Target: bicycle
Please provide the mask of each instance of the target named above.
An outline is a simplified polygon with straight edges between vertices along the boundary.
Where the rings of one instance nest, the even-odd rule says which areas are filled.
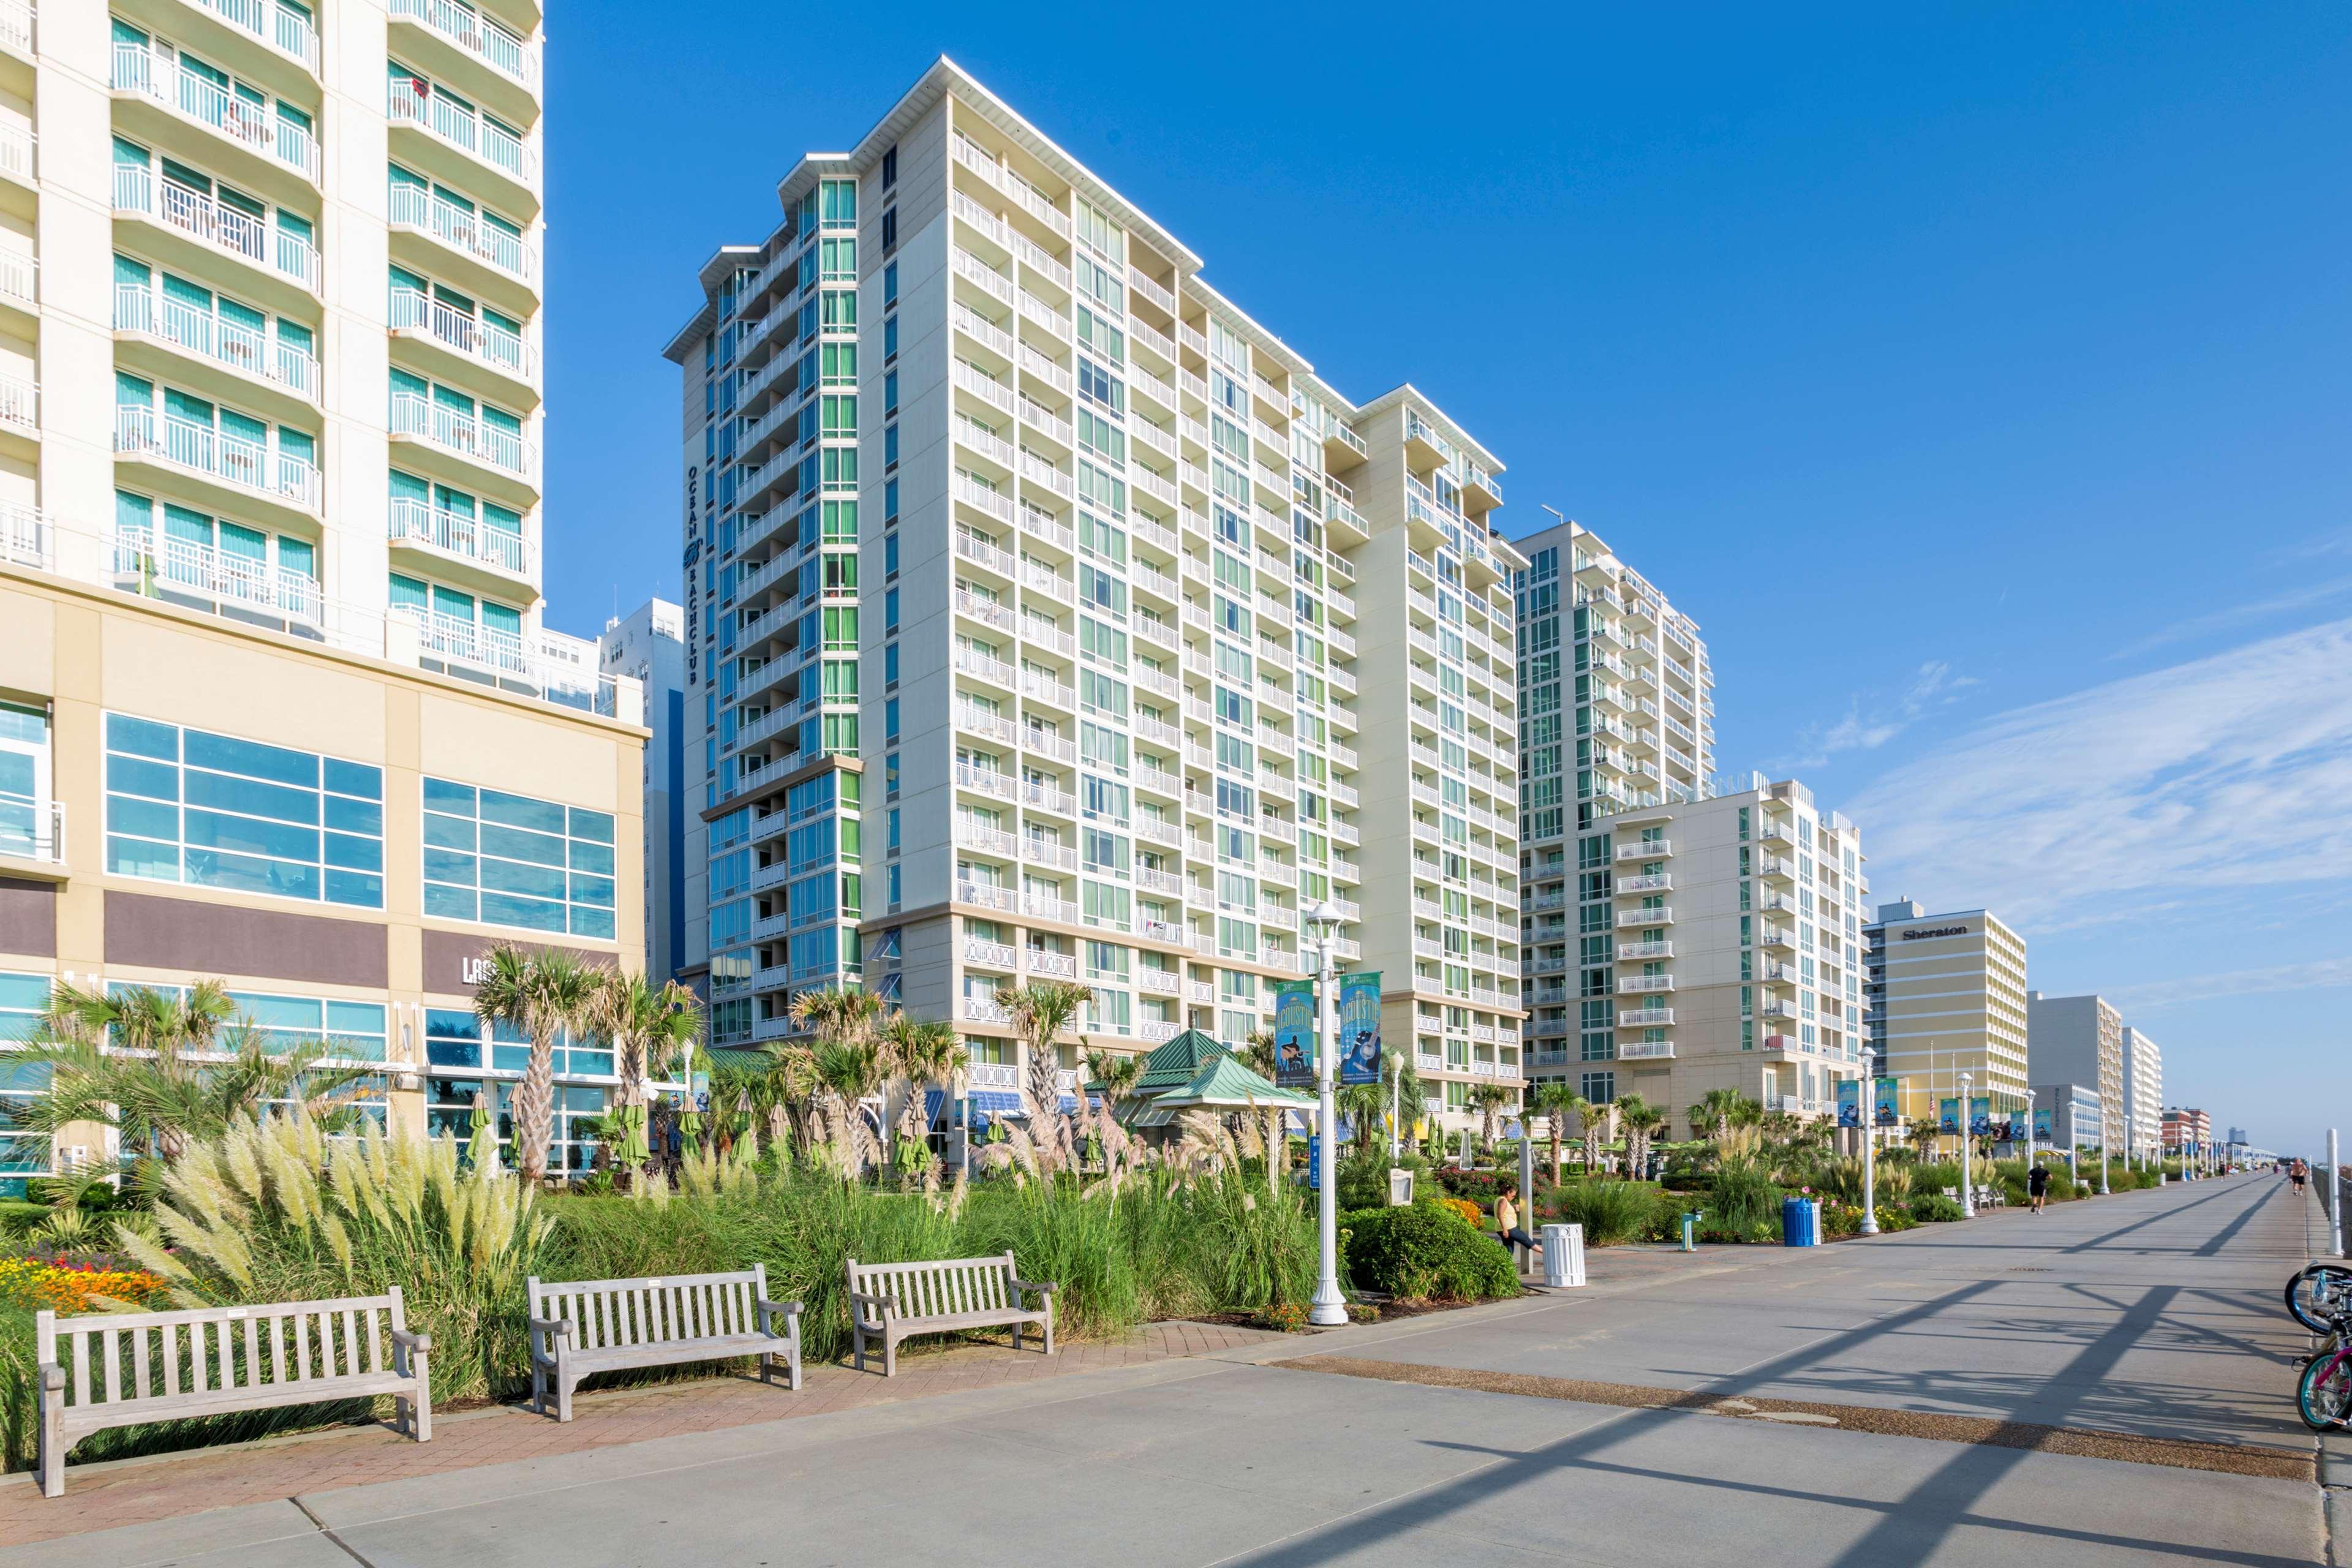
[[[2332,1343],[2308,1360],[2298,1380],[2296,1391],[2297,1412],[2308,1428],[2322,1432],[2347,1426],[2352,1415],[2352,1312],[2338,1313],[2328,1328]]]
[[[2328,1333],[2337,1313],[2352,1309],[2352,1262],[2324,1262],[2311,1264],[2290,1279],[2284,1291],[2286,1308],[2294,1320],[2315,1333]]]

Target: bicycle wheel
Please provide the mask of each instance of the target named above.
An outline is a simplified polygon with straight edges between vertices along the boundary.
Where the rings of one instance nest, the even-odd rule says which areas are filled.
[[[2305,1369],[2296,1385],[2298,1412],[2307,1426],[2316,1431],[2326,1431],[2345,1425],[2347,1415],[2352,1415],[2352,1355],[2340,1349],[2332,1349],[2314,1357]]]
[[[2332,1312],[2341,1310],[2347,1295],[2352,1292],[2352,1268],[2341,1264],[2318,1263],[2306,1267],[2289,1280],[2284,1294],[2287,1310],[2297,1321],[2315,1332],[2329,1332]]]

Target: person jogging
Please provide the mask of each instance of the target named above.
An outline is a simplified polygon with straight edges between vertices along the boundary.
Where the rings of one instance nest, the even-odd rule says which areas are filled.
[[[2051,1173],[2044,1163],[2038,1159],[2028,1173],[2028,1185],[2032,1213],[2041,1214],[2044,1209]]]

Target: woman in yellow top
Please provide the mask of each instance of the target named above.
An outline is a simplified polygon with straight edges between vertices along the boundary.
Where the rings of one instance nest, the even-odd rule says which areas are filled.
[[[1538,1243],[1522,1227],[1516,1201],[1517,1189],[1515,1184],[1506,1184],[1498,1195],[1495,1211],[1497,1227],[1497,1241],[1507,1249],[1515,1245],[1528,1249],[1531,1255],[1538,1248]]]

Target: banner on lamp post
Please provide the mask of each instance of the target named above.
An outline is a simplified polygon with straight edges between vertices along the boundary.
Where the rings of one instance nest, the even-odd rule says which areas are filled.
[[[1836,1087],[1837,1125],[1841,1130],[1862,1128],[1861,1099],[1862,1082],[1857,1079],[1841,1080]]]
[[[1339,1043],[1338,1082],[1349,1085],[1377,1085],[1381,1080],[1381,973],[1357,971],[1339,976],[1336,1005]]]
[[[2053,1140],[2053,1111],[2049,1108],[2036,1108],[2032,1114],[2033,1135],[2037,1141],[2046,1142]]]
[[[1972,1137],[1990,1137],[1993,1131],[1990,1096],[1972,1096],[1969,1102],[1969,1128]]]
[[[1946,1097],[1939,1100],[1939,1130],[1943,1134],[1957,1136],[1960,1131],[1960,1101],[1956,1098]]]
[[[1900,1081],[1894,1078],[1886,1077],[1874,1079],[1874,1121],[1879,1129],[1893,1129],[1899,1120],[1899,1102]]]
[[[1286,1088],[1311,1088],[1316,1084],[1317,1011],[1314,984],[1308,980],[1271,983],[1274,1003],[1274,1034],[1276,1059],[1276,1085]]]

